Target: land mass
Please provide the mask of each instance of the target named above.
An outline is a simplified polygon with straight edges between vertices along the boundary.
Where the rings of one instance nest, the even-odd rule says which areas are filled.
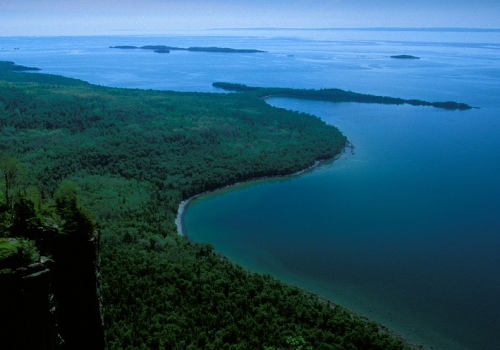
[[[30,67],[26,66],[18,65],[11,61],[0,61],[0,71],[10,71],[14,72],[16,71],[20,72],[27,71],[40,71],[40,69],[35,67]]]
[[[0,194],[19,193],[17,197],[0,195],[0,236],[12,226],[4,224],[13,221],[38,228],[37,217],[50,215],[52,201],[63,210],[69,205],[67,228],[72,228],[72,221],[88,217],[84,209],[73,219],[72,210],[81,206],[90,211],[100,224],[105,336],[109,348],[147,349],[166,348],[178,349],[199,348],[284,349],[298,343],[302,348],[327,349],[335,348],[408,349],[404,344],[385,333],[380,326],[333,303],[326,304],[316,296],[305,293],[268,275],[252,273],[218,253],[209,244],[193,243],[178,234],[175,219],[180,203],[193,195],[257,177],[291,174],[311,166],[317,161],[333,157],[344,149],[347,139],[338,129],[311,115],[272,107],[261,98],[262,91],[237,94],[222,94],[110,88],[56,75],[26,73],[9,62],[0,64],[0,147],[3,152],[15,156],[25,170],[23,178],[13,182],[0,182]],[[3,209],[12,205],[16,208],[25,207],[13,216]],[[66,188],[60,184],[69,179],[73,184]],[[78,191],[78,201],[72,199]]]
[[[391,58],[398,59],[420,59],[420,57],[409,55],[404,54],[402,55],[396,55],[390,56]]]
[[[165,53],[176,50],[186,51],[201,52],[209,52],[232,53],[261,53],[267,51],[263,51],[254,49],[235,49],[231,48],[211,47],[193,47],[185,48],[169,46],[161,45],[151,45],[141,46],[141,47],[125,45],[126,46],[110,46],[110,48],[121,49],[137,49],[152,50],[158,53]]]
[[[474,108],[467,104],[452,101],[442,102],[430,102],[414,99],[406,99],[391,97],[357,93],[334,88],[330,89],[302,89],[280,88],[273,88],[251,87],[243,84],[239,84],[222,82],[216,82],[212,84],[214,87],[230,91],[244,92],[255,96],[259,98],[264,98],[277,96],[303,99],[318,100],[334,102],[347,102],[370,103],[387,104],[398,105],[407,104],[415,106],[431,106],[436,108],[440,108],[452,110],[466,110]]]

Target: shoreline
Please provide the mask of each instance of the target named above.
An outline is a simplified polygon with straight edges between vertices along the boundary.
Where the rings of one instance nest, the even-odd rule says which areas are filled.
[[[253,178],[246,180],[227,185],[216,189],[203,192],[192,196],[180,202],[175,220],[178,235],[185,237],[189,239],[186,233],[183,221],[184,214],[192,200],[196,199],[198,197],[203,195],[232,187],[237,185],[254,181],[266,179],[270,179],[299,176],[307,172],[311,171],[320,166],[325,162],[334,161],[340,158],[342,155],[350,150],[351,154],[354,154],[354,146],[351,142],[347,141],[345,145],[341,152],[331,158],[321,160],[317,160],[310,166],[306,168],[291,174],[279,176],[265,176]]]
[[[288,177],[300,176],[321,166],[325,163],[330,161],[334,161],[338,159],[344,154],[348,152],[354,155],[354,145],[348,141],[341,152],[332,158],[321,160],[316,160],[313,165],[291,174],[279,176],[266,176],[254,178],[228,185],[212,190],[203,192],[190,197],[179,204],[177,215],[175,219],[175,223],[177,227],[177,233],[181,236],[189,238],[185,229],[183,219],[185,213],[191,202],[198,197],[203,195],[232,187],[240,184],[267,179],[274,179]],[[380,331],[389,335],[401,341],[407,346],[414,350],[425,349],[425,347],[416,343],[416,342],[384,325],[375,319],[345,308],[367,322],[375,322],[378,326]],[[331,307],[345,307],[330,300],[316,293],[300,288],[303,293],[317,297],[319,301]]]
[[[321,295],[307,290],[303,288],[299,287],[302,292],[308,295],[315,297],[322,303],[326,305],[331,308],[339,307],[344,309],[359,317],[362,320],[368,323],[372,322],[376,323],[379,328],[380,332],[387,334],[396,339],[397,339],[407,346],[414,350],[423,350],[426,348],[422,345],[418,345],[415,341],[410,339],[402,334],[397,332],[378,321],[378,320],[352,310],[340,304],[333,302],[325,297]]]

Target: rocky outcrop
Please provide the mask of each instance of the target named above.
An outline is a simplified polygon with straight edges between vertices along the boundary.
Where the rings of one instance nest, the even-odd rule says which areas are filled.
[[[70,349],[104,349],[105,345],[103,328],[99,246],[99,237],[98,232],[86,239],[58,233],[57,229],[53,228],[40,234],[43,238],[36,242],[41,253],[40,262],[15,269],[8,273],[0,274],[0,298],[1,308],[0,327],[3,335],[0,340],[0,348],[17,350]],[[43,254],[51,253],[52,259],[45,258]]]
[[[97,233],[88,240],[83,240],[66,235],[59,236],[55,243],[53,251],[53,258],[57,262],[56,277],[54,281],[54,291],[57,304],[57,315],[59,322],[58,330],[70,349],[104,349],[104,335],[102,317],[101,287],[100,276],[99,237]]]
[[[44,263],[38,263],[16,269],[9,273],[0,275],[0,297],[1,307],[0,328],[3,335],[0,340],[2,349],[22,350],[29,349],[63,349],[64,343],[58,333],[58,327],[53,285],[54,276],[52,260],[48,260]]]

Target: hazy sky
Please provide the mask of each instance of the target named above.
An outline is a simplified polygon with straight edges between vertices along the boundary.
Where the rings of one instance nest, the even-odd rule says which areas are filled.
[[[455,27],[500,28],[500,0],[495,0],[0,0],[0,35],[85,35],[108,34],[167,34],[173,30],[207,29],[216,28],[274,27],[303,28],[310,27]]]

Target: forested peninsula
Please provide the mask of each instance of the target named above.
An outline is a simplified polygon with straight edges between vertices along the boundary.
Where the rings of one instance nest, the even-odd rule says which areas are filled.
[[[261,50],[251,49],[236,49],[232,48],[210,47],[193,47],[185,48],[177,47],[162,45],[148,45],[139,47],[135,46],[125,45],[120,46],[111,46],[109,48],[130,50],[131,49],[138,49],[151,50],[157,53],[167,53],[171,51],[182,51],[205,52],[233,53],[259,53],[266,52]]]
[[[95,237],[95,230],[100,231],[104,329],[106,349],[409,349],[401,341],[391,336],[375,323],[270,276],[250,272],[215,251],[211,245],[191,242],[179,235],[174,222],[179,203],[192,195],[256,177],[290,174],[310,166],[317,160],[329,159],[340,153],[348,140],[338,129],[325,123],[315,116],[272,107],[262,99],[267,93],[216,94],[108,88],[54,75],[21,72],[24,68],[11,62],[0,62],[0,152],[5,162],[0,162],[0,237],[23,236],[22,232],[14,230],[20,208],[24,208],[22,226],[29,228],[30,236],[23,238],[37,242],[38,225],[60,225],[61,234]],[[22,249],[10,241],[0,241],[0,249]],[[21,175],[11,182],[10,164],[15,164]],[[28,259],[33,259],[32,251],[27,251]]]
[[[405,99],[383,96],[356,93],[351,91],[347,91],[339,89],[306,89],[274,88],[252,87],[243,84],[239,84],[222,82],[216,82],[212,84],[214,87],[229,91],[244,92],[250,95],[258,98],[275,97],[286,97],[302,99],[318,100],[334,102],[348,102],[369,103],[399,105],[406,104],[417,106],[431,106],[436,108],[440,108],[452,110],[466,110],[474,108],[468,104],[451,101],[443,102],[430,102],[414,99]]]

